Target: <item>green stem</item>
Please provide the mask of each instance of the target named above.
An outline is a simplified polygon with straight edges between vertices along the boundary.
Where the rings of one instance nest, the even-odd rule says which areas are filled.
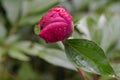
[[[13,24],[11,29],[10,30],[9,35],[11,35],[15,34],[16,31],[18,27],[19,21],[18,21],[14,24]]]

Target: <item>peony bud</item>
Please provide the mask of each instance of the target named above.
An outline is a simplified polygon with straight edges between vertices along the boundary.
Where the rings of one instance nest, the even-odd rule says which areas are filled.
[[[70,37],[73,31],[72,16],[63,8],[59,6],[58,6],[54,8],[51,8],[40,20],[38,25],[40,29],[39,36],[39,37],[43,38],[46,42],[54,43],[53,42],[61,41],[69,37],[69,35]]]

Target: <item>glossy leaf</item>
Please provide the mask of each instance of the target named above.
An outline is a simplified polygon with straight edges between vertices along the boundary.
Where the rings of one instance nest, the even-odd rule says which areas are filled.
[[[88,72],[96,73],[102,75],[114,75],[114,72],[108,61],[106,56],[105,55],[103,51],[98,45],[91,41],[83,39],[70,39],[68,40],[67,40],[64,42],[65,48],[66,53],[69,59],[74,63],[77,68],[80,68]]]

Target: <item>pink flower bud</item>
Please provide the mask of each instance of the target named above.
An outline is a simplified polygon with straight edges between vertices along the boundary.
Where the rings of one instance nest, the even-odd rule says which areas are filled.
[[[64,40],[65,39],[69,37],[69,35],[70,37],[73,31],[72,16],[63,8],[59,6],[57,6],[55,7],[50,9],[40,20],[38,25],[41,31],[39,33],[39,37],[43,38],[46,42],[50,42],[51,43]]]

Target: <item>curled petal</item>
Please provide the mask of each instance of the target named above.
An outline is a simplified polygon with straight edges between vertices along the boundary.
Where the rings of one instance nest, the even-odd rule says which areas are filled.
[[[45,40],[47,41],[45,42],[54,42],[61,41],[67,38],[71,35],[72,31],[71,27],[69,27],[71,26],[63,22],[54,22],[56,23],[52,23],[50,24],[42,30],[39,34],[39,36]]]

